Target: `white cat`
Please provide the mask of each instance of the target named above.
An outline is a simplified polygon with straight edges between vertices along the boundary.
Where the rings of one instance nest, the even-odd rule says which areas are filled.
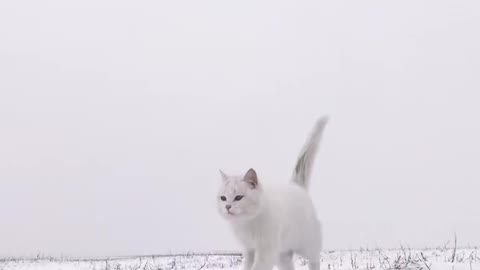
[[[275,265],[281,270],[294,270],[292,259],[294,252],[308,259],[310,270],[319,270],[320,266],[321,234],[320,222],[318,221],[315,208],[307,191],[313,163],[323,131],[328,119],[325,117],[318,120],[313,131],[301,152],[294,171],[291,183],[276,187],[268,187],[258,179],[256,171],[250,168],[244,176],[230,176],[220,171],[223,179],[218,195],[218,209],[220,213],[231,225],[235,235],[244,247],[244,270],[271,270]]]

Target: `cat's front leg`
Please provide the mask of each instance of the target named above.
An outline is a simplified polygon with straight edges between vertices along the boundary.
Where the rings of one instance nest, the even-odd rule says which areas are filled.
[[[255,251],[254,258],[254,262],[252,266],[251,270],[272,270],[278,255],[275,249],[269,248],[271,247],[260,247]]]
[[[245,250],[243,254],[244,260],[243,266],[243,270],[251,270],[254,262],[255,257],[255,253],[254,250]]]

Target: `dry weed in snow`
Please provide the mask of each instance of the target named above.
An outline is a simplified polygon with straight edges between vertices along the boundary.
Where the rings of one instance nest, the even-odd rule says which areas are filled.
[[[480,252],[475,248],[467,249],[445,248],[422,250],[413,250],[404,248],[397,250],[375,250],[345,251],[323,252],[321,262],[321,270],[382,270],[397,269],[432,270],[480,270]],[[32,259],[12,258],[6,258],[0,259],[0,270],[200,270],[241,269],[241,255],[198,255],[188,254],[187,255],[161,256],[123,257],[88,259],[80,259],[45,257],[41,256]],[[297,257],[295,261],[295,270],[308,270],[308,264],[303,258]]]

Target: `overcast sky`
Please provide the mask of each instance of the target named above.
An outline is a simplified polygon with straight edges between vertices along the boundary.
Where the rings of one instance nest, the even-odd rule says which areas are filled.
[[[225,222],[217,215],[214,201],[220,180],[218,168],[230,173],[243,173],[252,166],[263,181],[287,183],[300,149],[316,118],[325,114],[331,116],[314,169],[311,192],[324,226],[325,249],[374,248],[439,246],[457,235],[461,245],[480,245],[480,162],[480,15],[480,1],[463,1],[293,1],[110,1],[30,1],[3,1],[0,5],[0,256],[45,254],[83,256],[150,254],[174,252],[203,252],[239,249]]]

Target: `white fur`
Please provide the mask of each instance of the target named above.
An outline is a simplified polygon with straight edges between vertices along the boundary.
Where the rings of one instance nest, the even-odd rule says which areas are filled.
[[[320,223],[317,218],[315,207],[307,191],[312,165],[322,132],[328,119],[323,117],[317,122],[312,133],[301,152],[295,168],[292,180],[289,184],[275,187],[267,187],[258,179],[255,171],[251,169],[243,176],[230,176],[221,172],[223,181],[218,194],[218,209],[220,213],[231,225],[235,235],[244,248],[244,270],[271,270],[275,265],[281,270],[294,270],[292,255],[296,253],[308,259],[310,270],[319,270],[320,265],[321,233]],[[239,200],[235,200],[235,196],[244,196]]]

